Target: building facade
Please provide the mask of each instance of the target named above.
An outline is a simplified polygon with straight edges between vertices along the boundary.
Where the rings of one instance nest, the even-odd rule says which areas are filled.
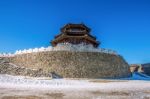
[[[86,26],[83,24],[67,24],[62,28],[61,29],[60,33],[61,31],[61,33],[55,36],[55,39],[51,41],[51,45],[54,46],[58,46],[56,45],[60,43],[64,43],[79,44],[83,43],[86,44],[90,44],[94,46],[92,47],[98,47],[100,43],[100,42],[96,40],[96,36],[95,38],[94,36],[90,34],[91,29]]]

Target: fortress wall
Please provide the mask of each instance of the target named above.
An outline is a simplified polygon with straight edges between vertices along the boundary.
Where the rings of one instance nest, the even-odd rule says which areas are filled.
[[[111,78],[126,77],[130,75],[129,70],[129,66],[121,56],[117,55],[108,54],[104,53],[94,52],[79,52],[61,51],[47,51],[45,52],[40,52],[27,54],[15,55],[14,57],[10,57],[10,61],[15,64],[19,66],[23,66],[29,68],[39,69],[40,68],[47,72],[54,72],[64,77],[69,78]]]

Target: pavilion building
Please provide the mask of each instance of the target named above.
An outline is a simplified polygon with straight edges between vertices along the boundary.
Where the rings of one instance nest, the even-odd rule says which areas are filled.
[[[67,24],[62,28],[60,29],[61,33],[55,36],[55,39],[51,41],[51,45],[54,47],[58,45],[56,44],[64,43],[68,43],[76,45],[74,44],[80,44],[82,43],[87,45],[89,44],[93,45],[93,47],[97,48],[100,44],[100,42],[96,40],[96,36],[95,38],[94,36],[90,34],[91,29],[83,24]]]

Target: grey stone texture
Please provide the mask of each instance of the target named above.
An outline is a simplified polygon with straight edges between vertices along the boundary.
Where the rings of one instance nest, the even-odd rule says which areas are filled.
[[[51,77],[51,73],[50,75],[42,70],[43,69],[31,69],[20,66],[16,66],[16,65],[9,62],[8,58],[0,58],[0,74],[7,74],[17,76],[19,75],[24,76],[39,77]]]
[[[9,58],[9,61],[18,66],[23,66],[27,68],[34,69],[41,69],[45,72],[48,73],[53,72],[66,78],[114,78],[129,77],[130,75],[129,66],[128,64],[121,56],[117,55],[108,54],[104,53],[94,52],[80,52],[62,51],[49,51],[45,52],[40,52],[27,54],[17,55],[14,57]]]

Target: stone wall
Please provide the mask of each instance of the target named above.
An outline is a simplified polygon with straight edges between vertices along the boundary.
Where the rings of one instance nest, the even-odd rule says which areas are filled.
[[[15,75],[19,76],[17,75],[25,76],[40,77],[51,77],[52,78],[50,73],[47,73],[45,72],[41,69],[31,69],[20,66],[18,66],[9,62],[8,58],[0,57],[0,74],[6,74],[13,75],[17,76]]]
[[[61,51],[48,51],[44,52],[40,52],[27,54],[17,55],[13,57],[10,57],[10,61],[15,64],[19,66],[22,66],[33,69],[42,69],[46,72],[53,72],[57,73],[57,74],[67,78],[113,78],[126,77],[130,75],[129,68],[129,66],[121,56],[117,55],[103,53],[95,52],[79,52]]]

